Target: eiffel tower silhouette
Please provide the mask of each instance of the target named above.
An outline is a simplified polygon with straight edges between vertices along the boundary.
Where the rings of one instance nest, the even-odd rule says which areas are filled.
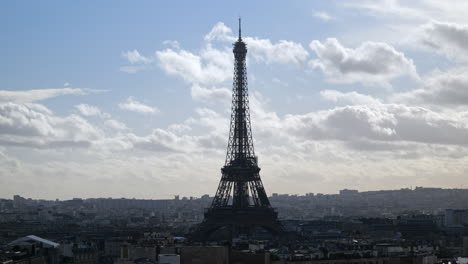
[[[235,59],[231,116],[229,137],[225,165],[221,168],[222,176],[216,194],[210,208],[205,211],[204,219],[196,232],[201,239],[207,239],[211,233],[223,227],[228,228],[232,235],[244,234],[249,235],[255,228],[262,227],[274,235],[281,235],[285,230],[277,218],[277,213],[271,206],[260,177],[257,157],[255,155],[251,129],[246,64],[247,47],[241,36],[241,21],[239,17],[239,37],[233,45],[233,51]]]

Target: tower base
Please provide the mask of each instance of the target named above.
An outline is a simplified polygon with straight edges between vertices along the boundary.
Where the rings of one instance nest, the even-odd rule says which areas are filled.
[[[249,235],[257,228],[262,228],[266,230],[274,236],[278,237],[285,233],[284,228],[277,218],[277,213],[273,208],[267,207],[263,208],[259,207],[235,208],[229,207],[220,207],[218,208],[210,208],[205,211],[205,216],[204,221],[200,224],[193,237],[194,240],[203,241],[207,241],[212,233],[224,227],[229,231],[231,238],[242,234]]]

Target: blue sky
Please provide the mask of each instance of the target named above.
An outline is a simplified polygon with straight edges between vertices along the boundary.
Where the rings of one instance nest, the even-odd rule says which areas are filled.
[[[9,2],[9,7],[3,9],[5,13],[3,18],[8,41],[3,42],[6,62],[2,64],[2,86],[9,90],[23,90],[49,88],[61,88],[66,81],[76,87],[112,90],[112,93],[85,99],[91,103],[112,101],[104,98],[122,99],[130,95],[138,97],[142,96],[162,108],[170,107],[175,100],[181,100],[181,106],[191,102],[189,94],[171,93],[170,91],[185,89],[178,80],[168,77],[161,71],[148,71],[135,75],[122,74],[118,68],[126,62],[120,54],[125,51],[136,49],[143,54],[150,54],[167,46],[162,43],[166,40],[177,40],[185,50],[197,51],[203,46],[203,37],[219,20],[232,27],[236,27],[240,6],[248,6],[243,14],[245,26],[244,33],[265,38],[270,36],[271,41],[283,39],[302,39],[306,42],[313,35],[326,37],[326,32],[321,27],[323,23],[312,19],[312,6],[305,11],[300,4],[283,4],[264,2],[221,5],[215,1],[205,4],[201,7],[198,3],[184,2],[167,4],[153,1],[142,2],[137,5],[123,1],[114,3],[102,2],[66,3],[58,1],[47,1],[42,3],[25,1]],[[84,99],[67,97],[56,100],[60,111],[69,104],[69,100],[76,102]],[[263,74],[281,74],[280,66],[257,69]],[[283,11],[287,6],[293,14],[301,13],[300,17],[291,16],[287,23],[282,23]],[[253,10],[262,10],[266,5],[270,7],[268,13],[260,16]],[[307,33],[301,30],[303,20],[309,20]],[[176,116],[166,116],[171,119],[182,118],[176,111]],[[314,87],[303,87],[304,90],[319,90]],[[294,70],[291,75],[298,73]]]
[[[363,1],[246,1],[227,3],[215,1],[196,2],[192,1],[98,1],[9,1],[2,4],[0,15],[3,54],[0,63],[0,169],[0,197],[11,197],[14,193],[38,198],[103,197],[127,197],[156,198],[175,194],[199,196],[206,193],[213,195],[219,179],[227,142],[232,76],[232,43],[237,33],[237,17],[242,16],[244,38],[248,46],[248,66],[254,138],[267,193],[333,193],[346,187],[364,190],[401,188],[412,186],[460,187],[468,183],[464,176],[468,171],[466,139],[468,135],[468,79],[465,75],[468,53],[465,43],[468,38],[468,22],[463,12],[468,6],[462,1],[440,2],[428,0],[415,1],[409,4],[394,0]]]

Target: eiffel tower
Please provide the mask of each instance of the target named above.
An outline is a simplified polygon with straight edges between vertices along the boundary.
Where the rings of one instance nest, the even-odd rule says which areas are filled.
[[[239,17],[239,37],[233,45],[233,51],[235,59],[231,116],[229,137],[225,165],[221,168],[222,176],[216,194],[210,208],[205,211],[204,220],[200,225],[197,233],[202,239],[206,239],[212,232],[224,227],[228,229],[232,235],[251,234],[254,229],[260,227],[265,229],[275,236],[283,233],[284,229],[277,217],[277,213],[271,206],[260,177],[260,170],[254,150],[251,128],[247,80],[246,61],[247,47],[241,36],[241,21]]]

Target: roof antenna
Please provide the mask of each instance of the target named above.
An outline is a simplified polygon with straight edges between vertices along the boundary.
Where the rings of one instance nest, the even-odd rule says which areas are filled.
[[[239,15],[239,40],[241,40],[241,18]]]

